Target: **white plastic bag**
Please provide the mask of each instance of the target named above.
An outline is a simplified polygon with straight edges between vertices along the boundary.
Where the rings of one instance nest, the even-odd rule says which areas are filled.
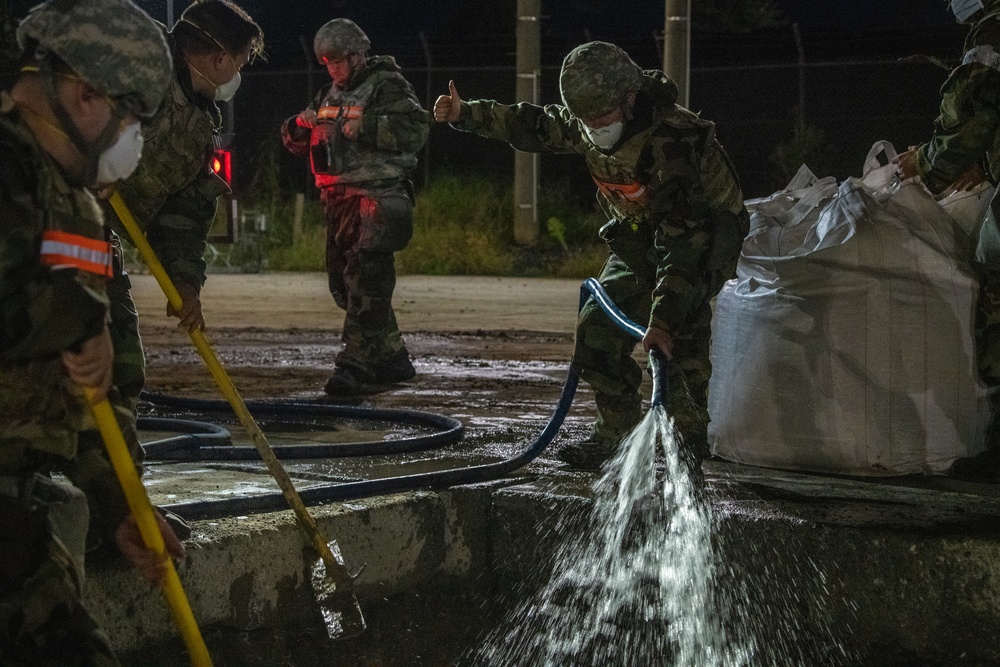
[[[883,166],[876,156],[896,153],[882,141],[867,156],[863,178],[850,178],[837,187],[831,179],[813,179],[809,187],[777,193],[756,205],[735,278],[717,297],[712,346],[713,373],[709,389],[710,437],[713,453],[729,460],[761,466],[855,475],[890,475],[947,471],[954,459],[979,452],[988,409],[977,376],[973,339],[973,320],[978,284],[970,268],[971,250],[955,221],[918,182],[899,183],[890,164]]]

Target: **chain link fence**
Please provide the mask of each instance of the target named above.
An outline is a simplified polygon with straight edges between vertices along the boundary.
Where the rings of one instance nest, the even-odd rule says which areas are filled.
[[[717,124],[718,135],[738,169],[748,198],[765,195],[785,185],[787,178],[773,158],[778,145],[790,141],[798,118],[822,131],[825,141],[813,150],[816,162],[810,165],[818,174],[845,177],[859,174],[865,154],[876,140],[887,139],[901,149],[924,140],[930,135],[939,102],[939,90],[948,73],[933,65],[884,59],[734,66],[691,69],[691,108]],[[234,148],[236,188],[244,197],[257,167],[256,159],[264,142],[279,142],[280,122],[301,110],[328,79],[323,69],[245,71],[243,87],[236,99]],[[443,170],[481,173],[502,178],[512,177],[514,151],[506,145],[434,125],[414,178],[418,188]],[[514,102],[515,71],[513,67],[404,68],[404,73],[425,105],[430,106],[439,94],[446,93],[449,80],[454,80],[463,99],[485,98]],[[570,179],[591,196],[592,187],[581,160],[574,156],[542,156],[541,164],[542,183],[548,178]],[[312,180],[305,162],[280,149],[278,158],[285,183],[291,190],[312,193]],[[558,66],[546,66],[541,71],[541,102],[558,102]]]

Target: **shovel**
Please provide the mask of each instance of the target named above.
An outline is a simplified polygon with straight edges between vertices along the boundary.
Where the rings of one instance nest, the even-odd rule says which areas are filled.
[[[111,406],[106,398],[94,403],[94,389],[85,388],[85,394],[107,450],[110,460],[124,492],[129,507],[136,522],[145,545],[160,556],[165,565],[165,574],[161,589],[166,599],[175,623],[185,644],[194,667],[212,667],[212,662],[172,561],[167,554],[163,537],[154,515],[153,508],[138,474]]]
[[[330,639],[344,639],[361,634],[367,628],[354,591],[354,581],[361,570],[352,575],[342,561],[337,542],[328,542],[323,536],[263,433],[251,415],[238,391],[216,356],[203,331],[197,330],[188,333],[222,392],[251,438],[259,454],[279,486],[286,500],[320,559],[312,568],[312,584]],[[182,299],[120,195],[116,192],[110,196],[110,203],[173,308],[179,311],[183,304]]]

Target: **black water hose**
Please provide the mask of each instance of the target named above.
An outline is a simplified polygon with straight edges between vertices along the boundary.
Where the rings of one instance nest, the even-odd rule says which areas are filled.
[[[183,434],[142,444],[146,459],[155,460],[167,459],[175,452],[205,445],[224,445],[231,444],[231,432],[223,427],[215,424],[192,420],[143,416],[138,419],[137,429],[147,431],[160,431]]]
[[[592,294],[595,301],[609,317],[616,324],[624,331],[640,341],[645,335],[646,329],[637,324],[624,315],[614,303],[596,278],[587,278],[584,283],[584,288]],[[649,360],[653,382],[653,386],[651,398],[651,408],[662,404],[666,397],[668,392],[670,368],[669,363],[664,354],[657,348],[653,348],[649,354]]]
[[[435,414],[413,410],[383,409],[315,403],[247,401],[247,409],[259,416],[306,415],[310,416],[390,422],[439,429],[435,433],[390,440],[314,445],[275,445],[271,447],[278,459],[327,458],[404,453],[440,447],[458,442],[464,436],[464,426],[456,419]],[[179,461],[184,460],[259,460],[260,456],[254,447],[232,447],[231,441],[206,433],[188,431],[189,435],[143,444],[147,459]],[[152,403],[168,407],[212,412],[231,410],[230,403],[220,400],[190,399],[144,392],[141,397]],[[170,419],[155,420],[162,428],[156,429],[146,426],[148,418],[140,418],[139,427],[169,431]],[[176,420],[185,425],[213,426],[185,420]]]
[[[666,400],[669,386],[669,363],[666,357],[659,349],[654,347],[649,351],[649,359],[653,384],[651,396],[651,408],[663,405],[664,401]]]
[[[522,467],[538,456],[556,436],[571,406],[578,383],[578,375],[570,368],[555,410],[543,431],[527,448],[515,457],[497,462],[459,468],[370,480],[343,482],[304,489],[299,494],[305,505],[310,506],[427,488],[440,488],[493,480]],[[172,504],[164,507],[188,520],[206,519],[287,509],[287,501],[281,493],[270,493],[244,498],[233,498]],[[620,327],[640,339],[645,331],[623,315],[610,299],[598,281],[592,278],[585,281],[581,287],[580,309],[590,293],[602,308]],[[306,412],[318,406],[287,403]],[[654,374],[663,369],[666,365],[654,364]],[[260,408],[268,404],[252,405],[248,403],[248,407]],[[311,451],[315,446],[304,446]],[[222,402],[209,401],[214,404]]]

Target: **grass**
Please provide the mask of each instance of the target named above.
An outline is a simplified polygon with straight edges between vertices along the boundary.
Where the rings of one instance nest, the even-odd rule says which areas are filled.
[[[597,229],[606,220],[589,200],[566,184],[556,183],[543,184],[539,195],[540,239],[530,248],[516,246],[513,237],[513,199],[509,183],[493,178],[463,174],[442,174],[418,194],[413,213],[414,234],[409,246],[396,254],[399,273],[439,275],[479,275],[583,278],[598,274],[607,256],[607,249],[597,236]],[[266,247],[267,265],[272,270],[295,271],[324,271],[325,232],[321,204],[316,197],[306,199],[299,237],[293,241],[294,195],[275,187],[275,175],[262,167],[262,175],[255,182],[261,186],[259,200],[244,201],[243,208],[263,211],[268,218]]]

